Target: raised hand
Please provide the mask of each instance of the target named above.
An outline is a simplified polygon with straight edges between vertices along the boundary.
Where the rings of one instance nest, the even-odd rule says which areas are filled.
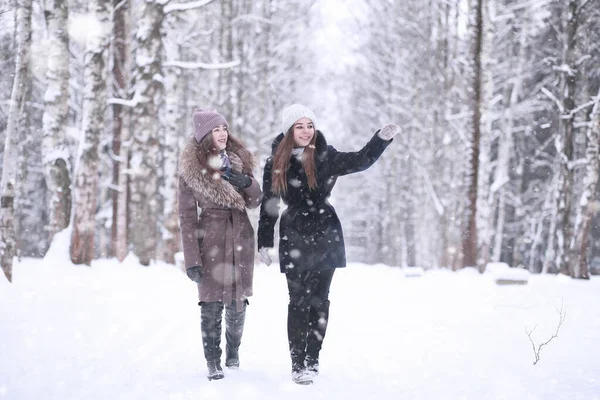
[[[388,124],[384,126],[383,126],[378,133],[378,135],[381,139],[386,140],[390,140],[399,133],[401,132],[401,128],[397,125],[393,124]]]

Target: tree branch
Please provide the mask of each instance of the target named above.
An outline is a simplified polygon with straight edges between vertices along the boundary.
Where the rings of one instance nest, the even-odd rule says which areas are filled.
[[[175,67],[185,69],[205,69],[209,70],[216,69],[225,69],[234,67],[240,64],[240,61],[238,60],[222,63],[215,63],[193,62],[173,60],[164,62],[163,65],[169,67]]]
[[[188,3],[182,3],[170,4],[166,5],[163,9],[163,13],[166,14],[177,11],[185,11],[206,6],[215,0],[200,0]]]
[[[578,18],[579,16],[586,7],[586,6],[592,2],[596,1],[594,0],[585,0],[584,3],[579,6],[579,8],[576,13],[576,17]]]
[[[239,22],[246,20],[259,22],[267,24],[274,24],[271,20],[261,16],[252,14],[243,14],[245,15],[241,15],[237,16],[231,20],[230,25],[234,25]]]
[[[564,108],[562,104],[549,90],[544,87],[542,87],[541,90],[545,95],[555,102],[561,113],[565,112],[564,111]]]

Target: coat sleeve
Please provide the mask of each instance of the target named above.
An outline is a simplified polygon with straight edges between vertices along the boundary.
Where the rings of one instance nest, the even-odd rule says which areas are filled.
[[[202,265],[201,255],[198,237],[198,216],[196,199],[190,187],[180,177],[178,188],[178,210],[185,264],[186,268]]]
[[[370,140],[360,151],[354,152],[338,152],[333,146],[329,146],[328,151],[328,155],[331,167],[331,175],[340,176],[358,172],[365,170],[374,164],[393,139],[388,141],[379,138],[376,132]]]
[[[263,175],[263,195],[260,210],[260,215],[258,227],[258,232],[257,236],[258,248],[266,247],[270,248],[274,247],[274,230],[276,222],[279,216],[279,209],[280,197],[276,195],[272,192],[272,167],[273,159],[271,156],[266,162]]]
[[[255,178],[251,176],[252,182],[250,186],[244,189],[242,193],[245,201],[246,207],[250,209],[255,209],[261,204],[262,194],[259,183]]]

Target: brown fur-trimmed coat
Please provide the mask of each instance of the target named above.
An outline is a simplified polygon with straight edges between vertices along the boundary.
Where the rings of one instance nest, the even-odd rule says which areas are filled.
[[[178,197],[180,226],[186,268],[202,265],[202,280],[198,285],[199,300],[204,302],[221,301],[228,303],[234,300],[241,301],[252,295],[252,287],[254,263],[254,249],[255,243],[254,230],[247,215],[246,208],[255,208],[260,205],[262,193],[259,184],[249,171],[243,171],[251,175],[252,183],[247,189],[239,190],[218,176],[211,177],[205,166],[201,165],[197,157],[198,145],[193,137],[184,146],[179,159],[179,193]],[[244,163],[236,153],[228,152],[232,170],[241,172]]]

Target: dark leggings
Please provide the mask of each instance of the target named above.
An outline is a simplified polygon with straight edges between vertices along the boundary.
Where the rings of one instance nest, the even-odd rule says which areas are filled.
[[[319,355],[325,335],[329,316],[329,303],[328,296],[335,269],[313,270],[301,272],[294,270],[287,270],[286,275],[290,300],[288,308],[288,338],[293,370],[301,370],[306,364],[311,365],[318,364]]]

